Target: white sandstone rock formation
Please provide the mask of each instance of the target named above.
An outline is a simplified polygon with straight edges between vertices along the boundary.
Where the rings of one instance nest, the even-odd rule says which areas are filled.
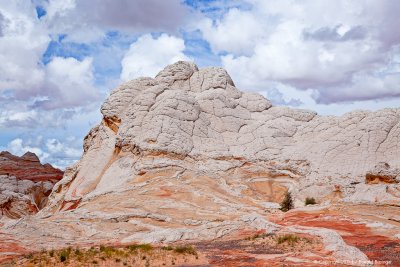
[[[272,107],[270,102],[259,94],[242,92],[236,88],[226,71],[220,68],[199,69],[193,63],[178,62],[167,67],[154,78],[140,78],[125,83],[114,90],[101,108],[104,119],[100,124],[91,130],[85,140],[83,157],[54,189],[51,206],[65,209],[82,201],[90,202],[98,196],[111,193],[118,194],[127,190],[137,188],[150,182],[140,178],[152,171],[166,170],[184,173],[188,171],[199,178],[204,175],[212,178],[221,189],[236,197],[249,195],[259,204],[279,201],[288,188],[298,200],[298,206],[308,196],[317,198],[319,202],[349,200],[358,191],[379,191],[379,197],[370,192],[364,198],[364,202],[383,201],[389,203],[398,201],[399,187],[396,183],[386,185],[386,192],[381,192],[379,184],[365,184],[366,173],[380,162],[387,162],[393,169],[400,167],[400,109],[385,109],[377,112],[359,111],[348,113],[340,117],[319,116],[315,112],[284,107]]]

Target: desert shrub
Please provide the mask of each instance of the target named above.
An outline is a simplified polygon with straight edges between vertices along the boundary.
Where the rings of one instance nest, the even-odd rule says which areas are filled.
[[[185,254],[197,255],[197,253],[195,249],[191,246],[179,246],[174,249],[174,250],[176,253]]]
[[[285,195],[285,197],[283,201],[282,201],[280,205],[281,205],[280,211],[281,210],[285,212],[291,209],[293,209],[294,206],[292,197],[290,192],[287,192]]]
[[[245,240],[249,240],[251,241],[259,238],[263,238],[264,239],[266,237],[272,236],[274,234],[270,233],[263,233],[259,234],[256,234],[252,236],[245,238]]]
[[[65,262],[67,258],[66,255],[62,254],[60,256],[60,262]]]
[[[143,251],[150,251],[154,248],[149,244],[140,244],[136,245],[132,245],[128,246],[129,250],[134,251],[139,249]]]
[[[104,246],[100,246],[100,252],[104,253],[107,257],[111,257],[113,254],[117,252],[117,249],[113,248],[114,247]]]
[[[299,237],[295,235],[291,234],[284,234],[286,235],[279,236],[277,240],[278,244],[280,244],[285,243],[285,242],[290,244],[293,245],[293,244],[298,242],[299,241]]]
[[[62,250],[60,253],[60,260],[61,262],[65,262],[68,258],[70,253],[70,250],[68,249],[64,249],[66,250]]]
[[[305,200],[305,205],[312,205],[316,204],[316,201],[313,197],[309,198],[311,197],[307,197]]]
[[[79,256],[83,254],[82,253],[78,248],[76,249],[75,250],[75,255]]]
[[[168,251],[174,250],[174,248],[170,246],[164,246],[160,249]]]

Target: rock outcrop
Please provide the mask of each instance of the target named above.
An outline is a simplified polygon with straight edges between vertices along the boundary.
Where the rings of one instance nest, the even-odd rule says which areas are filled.
[[[42,165],[39,159],[34,153],[28,152],[21,157],[15,156],[8,152],[0,152],[0,204],[1,216],[6,216],[10,218],[19,218],[24,215],[36,213],[47,204],[47,198],[51,191],[55,183],[62,179],[63,173],[61,170],[54,168],[49,164]]]
[[[340,236],[324,230],[271,224],[265,219],[272,214],[280,214],[279,205],[288,190],[294,198],[296,207],[303,207],[305,197],[314,197],[320,205],[316,209],[333,205],[363,204],[370,205],[392,205],[399,202],[400,188],[397,183],[365,183],[366,174],[380,162],[386,162],[395,169],[400,167],[400,109],[385,109],[377,112],[355,111],[339,117],[318,115],[312,111],[272,106],[270,102],[259,94],[239,91],[226,71],[220,68],[199,69],[191,62],[178,62],[167,67],[154,78],[139,78],[125,83],[114,90],[102,106],[103,121],[89,132],[84,141],[84,153],[79,162],[67,169],[62,180],[54,186],[47,205],[35,218],[27,218],[15,224],[7,224],[4,229],[18,237],[22,231],[31,238],[24,241],[27,247],[39,236],[49,236],[48,241],[43,247],[48,247],[104,241],[120,243],[141,242],[166,242],[221,239],[231,235],[239,235],[245,231],[263,231],[270,233],[281,231],[315,235],[322,239],[329,256],[341,260],[368,260],[358,248],[346,245]]]
[[[391,168],[389,164],[384,162],[382,162],[378,164],[370,171],[366,173],[366,182],[370,184],[379,183],[399,183],[400,181],[400,168]]]

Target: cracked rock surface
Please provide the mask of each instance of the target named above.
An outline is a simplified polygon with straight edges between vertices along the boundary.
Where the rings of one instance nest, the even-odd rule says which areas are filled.
[[[68,202],[109,191],[118,190],[139,175],[153,169],[177,167],[183,171],[208,172],[212,177],[220,171],[223,178],[227,172],[242,172],[257,173],[259,183],[266,183],[273,177],[271,184],[278,184],[292,190],[297,199],[302,200],[312,192],[321,201],[330,200],[339,190],[342,198],[351,199],[352,194],[360,190],[366,192],[375,186],[379,192],[379,185],[364,185],[365,175],[381,161],[395,169],[400,167],[400,109],[386,109],[375,112],[363,111],[350,112],[340,117],[320,116],[311,111],[271,106],[270,102],[259,94],[242,92],[237,89],[226,71],[220,68],[209,68],[199,69],[193,63],[178,62],[167,67],[154,78],[140,78],[123,84],[114,90],[102,106],[103,121],[89,133],[85,140],[85,154],[77,165],[74,178],[67,177],[60,183],[61,193],[53,193],[54,200],[60,198]],[[390,204],[397,201],[398,185],[392,184],[389,191],[379,196],[369,193],[364,202],[383,201]],[[243,194],[244,187],[234,189]],[[62,183],[72,180],[67,188]]]

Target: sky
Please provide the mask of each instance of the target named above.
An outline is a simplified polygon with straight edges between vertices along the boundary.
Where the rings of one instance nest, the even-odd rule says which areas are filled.
[[[179,60],[194,61],[199,67],[220,66],[226,69],[239,89],[261,93],[275,104],[314,110],[323,115],[340,115],[353,110],[374,110],[400,107],[400,1],[396,0],[279,0],[184,0],[0,0],[0,150],[7,150],[17,155],[30,151],[36,153],[41,160],[63,169],[78,160],[82,153],[82,140],[92,127],[101,121],[100,106],[112,89],[122,82],[142,76],[154,76],[164,67]]]

